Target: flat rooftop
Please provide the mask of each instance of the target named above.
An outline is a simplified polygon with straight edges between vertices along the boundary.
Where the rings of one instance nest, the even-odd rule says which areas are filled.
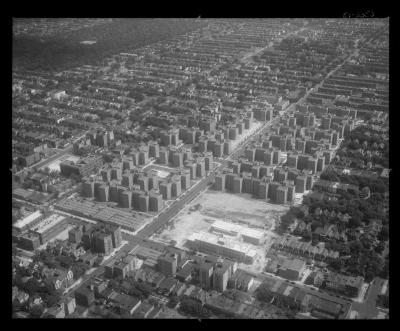
[[[226,237],[218,236],[214,234],[205,232],[199,233],[194,233],[187,239],[194,242],[198,241],[207,243],[223,247],[239,252],[243,253],[251,257],[255,257],[257,254],[256,250],[252,248],[252,246],[244,243],[238,242],[230,238]]]
[[[136,231],[142,227],[148,220],[147,218],[130,210],[125,211],[115,208],[109,207],[93,201],[82,200],[71,198],[59,202],[57,205],[61,210],[65,210],[71,212],[95,219],[103,222],[121,226],[124,229]]]
[[[236,224],[219,220],[216,220],[212,225],[213,230],[220,231],[234,232],[234,233],[258,239],[262,239],[264,237],[264,233],[261,231]]]
[[[33,230],[38,233],[40,234],[43,233],[52,227],[53,227],[63,221],[66,217],[62,215],[57,214],[53,214],[47,218],[43,220],[37,225],[35,226]]]
[[[42,213],[39,211],[41,210],[38,210],[36,211],[24,218],[19,220],[15,223],[14,222],[13,227],[18,228],[16,229],[21,229],[33,222],[35,220],[42,216]]]

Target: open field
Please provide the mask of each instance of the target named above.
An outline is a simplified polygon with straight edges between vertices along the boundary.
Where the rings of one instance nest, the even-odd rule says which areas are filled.
[[[199,199],[196,203],[199,203],[203,206],[201,211],[203,215],[242,224],[243,225],[249,225],[253,227],[262,228],[266,230],[273,230],[276,219],[288,210],[287,206],[272,204],[262,200],[252,198],[250,194],[235,194],[212,191],[210,190]]]

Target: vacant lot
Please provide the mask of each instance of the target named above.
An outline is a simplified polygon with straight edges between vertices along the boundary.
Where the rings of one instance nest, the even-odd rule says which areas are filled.
[[[287,206],[278,205],[269,203],[263,200],[252,198],[250,194],[235,194],[211,191],[211,189],[199,199],[196,203],[199,203],[203,206],[201,211],[204,215],[226,220],[244,225],[248,225],[252,227],[262,228],[266,230],[273,230],[277,218],[282,215],[288,210]]]
[[[169,227],[160,234],[156,234],[150,239],[163,242],[168,243],[173,239],[178,247],[183,247],[188,237],[195,232],[206,231],[210,228],[212,223],[217,220],[222,220],[258,228],[265,229],[267,236],[266,245],[255,247],[259,251],[260,259],[252,269],[252,271],[261,270],[266,250],[270,244],[270,238],[276,235],[271,231],[274,229],[275,221],[281,215],[285,213],[288,208],[284,206],[271,204],[261,200],[253,199],[249,194],[234,194],[211,191],[206,192],[183,209],[177,216]]]

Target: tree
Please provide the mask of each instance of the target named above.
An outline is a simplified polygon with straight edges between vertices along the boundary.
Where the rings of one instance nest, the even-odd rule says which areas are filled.
[[[344,263],[343,263],[344,261],[340,259],[335,259],[337,260],[333,260],[330,264],[330,268],[331,266],[336,272],[340,272],[341,268],[343,267]]]
[[[374,251],[378,254],[382,254],[383,250],[384,252],[385,246],[384,242],[381,242],[376,246]]]
[[[291,207],[290,211],[295,217],[299,219],[303,219],[305,216],[305,215],[304,211],[297,207]]]
[[[312,233],[309,231],[304,231],[302,235],[303,239],[306,241],[311,241],[312,237]]]
[[[282,231],[286,230],[289,226],[289,225],[293,223],[295,219],[294,215],[291,213],[289,212],[282,216],[281,215],[281,220],[280,227]]]
[[[210,311],[204,308],[203,307],[202,305],[199,301],[188,298],[184,298],[181,302],[180,309],[184,312],[188,314],[202,318],[209,318],[211,315]]]
[[[34,278],[32,277],[24,284],[23,289],[30,295],[34,294],[39,290],[40,286],[39,282]]]
[[[339,178],[335,172],[333,171],[326,171],[322,173],[320,177],[321,179],[335,182],[339,182]]]
[[[57,170],[53,170],[49,172],[49,176],[52,178],[54,178],[58,177],[59,174]]]
[[[349,246],[352,254],[356,253],[356,254],[362,251],[364,247],[363,247],[362,243],[358,240],[353,240],[355,241],[350,242]]]
[[[53,285],[50,281],[45,281],[44,285],[39,288],[38,292],[43,294],[44,297],[46,297],[46,295],[53,295],[56,291]]]
[[[137,290],[141,292],[144,297],[146,298],[151,294],[152,290],[151,286],[148,285],[148,284],[141,282],[142,283],[136,282],[135,285],[134,285]]]
[[[77,265],[73,265],[72,267],[72,271],[74,276],[75,281],[76,280],[83,276],[84,275],[86,270],[81,267]]]
[[[322,227],[322,223],[319,221],[316,220],[312,222],[311,226],[311,230],[314,231],[319,227]]]
[[[114,159],[112,155],[109,155],[107,154],[103,156],[104,162],[107,163],[111,163],[113,160]]]
[[[14,300],[12,303],[12,311],[15,312],[20,311],[22,309],[22,305],[21,304],[18,300]]]
[[[349,226],[352,228],[356,228],[362,225],[362,221],[361,217],[360,217],[358,212],[352,214],[349,222]]]
[[[112,279],[111,279],[108,284],[108,287],[112,289],[113,289],[117,288],[118,284],[118,282],[116,280]]]
[[[76,182],[80,182],[81,180],[81,175],[80,175],[73,173],[70,175],[70,179]]]
[[[381,272],[379,276],[385,279],[388,279],[389,275],[389,260],[387,257],[385,260],[385,263]]]
[[[389,238],[389,227],[388,225],[384,225],[378,235],[378,239],[382,241],[387,241]]]
[[[172,295],[174,296],[171,296],[168,303],[168,307],[173,308],[177,307],[175,306],[179,303],[179,299],[176,295]]]
[[[380,274],[383,270],[385,265],[385,261],[378,255],[374,252],[372,250],[372,252],[368,258],[365,267],[365,278],[367,282],[371,281],[374,278]]]
[[[265,285],[267,284],[262,284],[257,288],[256,292],[256,296],[259,301],[264,302],[269,302],[271,301],[273,296],[268,288],[269,287]]]
[[[55,292],[51,294],[45,296],[44,300],[47,306],[50,307],[51,307],[58,303],[60,299],[60,295],[57,291],[53,291]]]
[[[29,312],[31,317],[34,318],[40,318],[44,311],[44,307],[42,305],[38,304],[36,305],[34,305],[31,307]]]
[[[129,295],[139,298],[143,298],[143,296],[142,292],[137,289],[134,287],[133,287],[129,289],[128,292]]]
[[[70,256],[66,256],[60,255],[61,256],[57,256],[56,259],[60,264],[62,267],[66,268],[70,268],[73,263],[74,263],[74,259]]]

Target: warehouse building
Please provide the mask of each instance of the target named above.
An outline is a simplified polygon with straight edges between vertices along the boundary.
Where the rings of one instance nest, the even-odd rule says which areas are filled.
[[[298,259],[286,259],[282,265],[278,267],[278,275],[283,278],[294,281],[296,281],[300,279],[306,268],[306,262],[302,260]]]
[[[237,237],[241,236],[244,242],[250,243],[256,245],[260,244],[264,237],[264,233],[261,231],[236,224],[228,222],[217,220],[212,225],[211,229],[213,232],[231,236],[233,237]]]
[[[38,210],[19,220],[13,224],[13,228],[20,232],[22,232],[29,228],[30,228],[40,223],[43,218],[43,216],[42,211]]]
[[[57,214],[52,214],[52,215],[43,220],[32,229],[33,232],[39,235],[40,241],[42,245],[46,243],[68,228],[68,219],[64,216]]]
[[[187,243],[190,248],[203,253],[206,253],[224,257],[231,259],[240,263],[245,263],[249,264],[253,263],[255,259],[257,254],[255,250],[248,244],[240,243],[234,240],[208,233],[193,233],[188,239]]]

